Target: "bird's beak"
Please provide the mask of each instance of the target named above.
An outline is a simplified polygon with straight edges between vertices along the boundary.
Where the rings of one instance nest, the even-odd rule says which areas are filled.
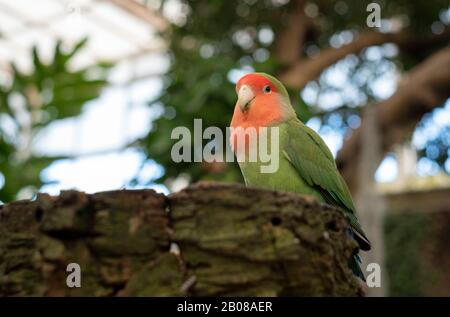
[[[243,113],[248,110],[249,106],[251,102],[255,97],[255,95],[251,88],[247,85],[242,85],[239,90],[238,93],[238,101],[237,101],[240,107],[241,111]]]

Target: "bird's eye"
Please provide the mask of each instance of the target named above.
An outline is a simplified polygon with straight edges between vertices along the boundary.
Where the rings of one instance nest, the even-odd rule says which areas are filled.
[[[271,89],[269,85],[265,85],[263,89],[264,93],[270,93],[271,91]]]

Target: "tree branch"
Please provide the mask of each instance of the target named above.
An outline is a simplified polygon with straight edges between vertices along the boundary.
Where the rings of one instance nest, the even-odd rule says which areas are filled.
[[[291,65],[297,61],[297,60],[302,58],[304,42],[305,42],[308,31],[313,25],[312,20],[305,15],[304,8],[305,0],[297,0],[294,4],[294,9],[289,12],[285,27],[276,38],[277,39],[275,51],[278,61],[286,65]]]
[[[402,32],[400,33],[383,33],[372,31],[366,31],[358,35],[356,39],[350,43],[337,48],[330,47],[322,50],[315,56],[307,59],[299,58],[297,62],[279,76],[280,80],[288,86],[292,88],[301,89],[310,81],[315,79],[328,67],[334,64],[349,54],[357,54],[363,49],[370,46],[381,45],[387,43],[396,43],[401,49],[410,50],[415,50],[421,47],[432,45],[450,40],[450,27],[447,27],[444,32],[438,35],[430,35],[423,37]]]

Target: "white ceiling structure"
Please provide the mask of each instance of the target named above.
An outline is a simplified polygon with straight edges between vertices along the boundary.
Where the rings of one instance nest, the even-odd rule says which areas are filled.
[[[111,81],[118,84],[124,83],[136,78],[143,78],[162,73],[166,69],[161,61],[165,46],[164,42],[158,37],[157,32],[162,31],[172,22],[176,23],[180,16],[180,3],[176,0],[168,1],[162,9],[160,0],[4,0],[0,0],[0,83],[4,82],[10,67],[10,62],[14,62],[20,70],[31,71],[31,49],[33,45],[37,45],[39,54],[45,61],[51,57],[57,40],[61,39],[66,47],[70,47],[85,37],[89,38],[87,46],[79,53],[71,66],[75,68],[80,68],[98,61],[116,62],[118,71],[113,71]],[[132,71],[124,69],[130,66],[130,62],[134,65]]]

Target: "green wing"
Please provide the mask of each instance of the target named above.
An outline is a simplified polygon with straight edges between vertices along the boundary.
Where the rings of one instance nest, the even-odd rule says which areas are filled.
[[[355,208],[348,187],[339,172],[331,152],[320,136],[314,131],[297,119],[288,122],[288,141],[285,149],[284,154],[294,167],[305,182],[319,192],[327,203],[340,207],[343,211],[350,224],[361,249],[366,250],[370,250],[370,243],[361,227],[355,214]]]

